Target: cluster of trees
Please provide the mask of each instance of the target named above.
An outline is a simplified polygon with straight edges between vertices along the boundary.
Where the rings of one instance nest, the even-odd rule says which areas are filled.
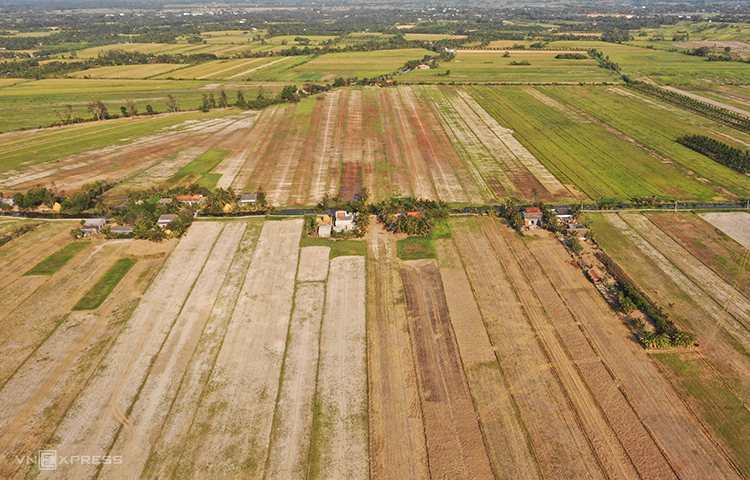
[[[728,125],[744,132],[750,133],[750,118],[722,108],[711,105],[681,94],[652,85],[640,82],[632,81],[628,78],[624,77],[630,87],[642,93],[650,95],[664,101],[697,113],[706,117]]]
[[[509,62],[509,65],[531,65],[529,61],[527,60],[516,61],[514,60]]]
[[[701,135],[686,135],[676,139],[679,143],[716,161],[743,174],[750,172],[750,152],[735,148],[720,141]]]
[[[424,236],[430,234],[435,224],[435,219],[448,217],[450,210],[445,202],[406,197],[397,197],[381,201],[373,206],[373,210],[378,213],[380,222],[384,224],[389,231],[396,233],[405,233],[409,235],[415,235]],[[407,212],[418,212],[418,215],[408,215]]]
[[[595,49],[589,49],[588,52],[589,56],[596,59],[599,63],[602,68],[611,70],[617,73],[621,72],[620,71],[620,66],[616,63],[611,61],[608,55],[604,58],[603,53]]]
[[[41,64],[35,59],[12,61],[7,61],[0,63],[0,77],[19,78],[32,78],[37,79],[59,77],[71,73],[106,66],[111,66],[158,63],[183,64],[195,64],[217,59],[216,55],[203,53],[187,55],[177,54],[154,55],[144,54],[137,52],[124,52],[116,50],[111,50],[95,59],[91,59],[72,62],[53,61]]]
[[[677,329],[669,315],[664,309],[648,299],[633,283],[618,264],[603,252],[599,251],[595,254],[605,267],[609,274],[614,278],[616,283],[610,287],[610,291],[617,302],[620,310],[627,314],[637,309],[647,315],[654,323],[654,332],[648,331],[642,323],[636,322],[637,336],[640,342],[647,348],[666,348],[674,346],[691,346],[696,340],[694,334]]]
[[[76,215],[95,207],[102,194],[114,186],[113,182],[97,180],[83,185],[81,191],[72,194],[67,196],[57,194],[54,184],[49,188],[39,185],[31,188],[25,193],[18,192],[13,196],[13,200],[20,210],[31,210],[39,207],[43,205],[51,209],[55,203],[59,203],[61,207],[61,212]],[[8,205],[1,205],[5,209],[12,208]]]
[[[556,59],[585,59],[589,58],[588,56],[580,53],[563,53],[555,56]]]

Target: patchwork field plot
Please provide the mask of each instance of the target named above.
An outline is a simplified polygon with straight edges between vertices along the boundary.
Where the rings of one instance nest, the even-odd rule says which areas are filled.
[[[684,326],[698,331],[703,349],[658,353],[643,350],[555,238],[543,232],[526,240],[494,218],[449,219],[451,235],[435,241],[437,259],[400,261],[396,255],[396,237],[374,224],[366,240],[366,256],[333,256],[328,246],[300,247],[302,220],[195,221],[186,238],[161,244],[129,240],[89,241],[52,275],[22,275],[69,241],[67,222],[48,222],[1,247],[4,335],[0,382],[0,445],[13,455],[47,446],[62,455],[110,455],[123,463],[60,465],[64,475],[77,478],[311,478],[741,478],[747,471],[745,434],[729,427],[729,419],[748,419],[750,361],[742,349],[750,335],[740,335],[743,294],[736,293],[733,308],[712,310],[730,286],[681,247],[685,240],[663,222],[669,216],[608,215],[593,222],[604,246],[638,264],[633,278],[651,274],[662,298],[689,283],[706,296],[679,302],[675,319],[705,307],[704,314]],[[75,312],[73,306],[123,260],[132,265],[101,305]],[[8,461],[0,466],[4,478],[55,477],[30,465]],[[653,254],[679,267],[681,279],[662,269]],[[713,228],[694,215],[693,228]],[[627,235],[613,236],[610,224]],[[715,233],[715,243],[731,241]],[[621,250],[612,239],[632,246]]]

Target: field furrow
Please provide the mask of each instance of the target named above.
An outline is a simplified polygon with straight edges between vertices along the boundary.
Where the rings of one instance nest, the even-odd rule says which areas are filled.
[[[100,370],[88,383],[57,428],[54,437],[58,439],[53,446],[61,455],[80,455],[83,451],[94,455],[103,455],[108,452],[121,429],[134,428],[127,416],[144,382],[151,371],[153,362],[157,357],[196,281],[224,225],[212,222],[196,222],[191,228],[191,234],[179,243],[128,321],[127,326],[120,334],[101,364]],[[65,464],[53,473],[66,475],[70,478],[90,478],[98,469],[97,465],[77,464]],[[49,478],[50,472],[42,472],[41,478]]]
[[[181,459],[182,478],[232,478],[238,475],[260,477],[264,472],[288,329],[290,320],[302,222],[301,220],[265,222],[253,255],[253,259],[246,276],[207,386],[208,390],[195,417]]]
[[[371,478],[378,479],[407,478],[412,479],[430,479],[420,402],[411,345],[409,337],[406,306],[403,302],[403,286],[396,251],[395,238],[377,225],[372,225],[368,240],[367,278],[368,306],[367,310],[369,391],[369,423]]]
[[[307,479],[308,475],[310,440],[312,432],[315,389],[315,381],[318,365],[320,331],[326,292],[325,284],[321,282],[307,282],[297,284],[284,364],[280,390],[275,414],[265,478],[272,479]],[[301,258],[305,257],[305,248],[301,253]]]
[[[488,479],[494,477],[487,454],[453,331],[437,265],[434,260],[415,260],[402,263],[402,273],[409,315],[409,324],[423,413],[430,471],[432,478],[471,479]]]
[[[244,234],[221,285],[219,292],[211,308],[211,312],[198,343],[182,378],[180,387],[170,406],[169,411],[157,439],[152,440],[152,445],[142,476],[146,478],[183,478],[189,474],[188,463],[180,460],[189,441],[194,442],[198,440],[195,435],[189,438],[189,434],[202,400],[206,392],[207,380],[211,375],[222,343],[251,261],[261,228],[262,222],[243,222]]]
[[[293,188],[289,200],[289,205],[301,205],[305,204],[311,185],[312,175],[312,171],[315,161],[314,156],[319,139],[321,128],[321,122],[324,111],[324,97],[318,95],[315,100],[309,123],[309,127],[294,178]]]
[[[644,349],[633,340],[627,327],[614,315],[609,306],[590,282],[583,276],[578,268],[570,265],[570,257],[563,249],[551,247],[555,240],[544,242],[530,242],[529,248],[570,311],[575,313],[580,326],[597,353],[607,366],[635,411],[658,445],[678,478],[739,478],[738,474],[670,385],[660,373]]]
[[[343,199],[350,200],[361,190],[363,183],[362,175],[363,169],[362,120],[362,92],[355,90],[350,93],[346,117],[346,124],[344,135],[342,158],[341,184],[338,193]]]
[[[341,256],[332,259],[326,287],[325,310],[320,337],[320,356],[317,379],[316,406],[316,420],[312,434],[311,456],[315,461],[312,466],[311,477],[327,479],[366,479],[369,474],[368,449],[368,425],[365,290],[365,258],[360,256]]]
[[[415,137],[414,132],[409,122],[402,99],[400,91],[396,90],[388,90],[388,96],[391,104],[395,119],[395,131],[398,132],[402,153],[410,181],[413,194],[416,198],[436,199],[430,175],[419,148],[419,143]]]
[[[473,224],[461,221],[453,223],[457,243],[466,266],[466,270],[491,340],[496,350],[501,366],[507,377],[509,385],[527,428],[544,475],[556,478],[602,478],[604,474],[582,430],[578,419],[566,397],[555,371],[550,368],[550,361],[540,345],[540,340],[528,320],[525,309],[503,266],[509,259],[494,255],[490,240],[484,234],[472,232]]]
[[[335,91],[325,95],[322,116],[321,120],[322,124],[319,130],[319,138],[316,144],[313,156],[312,174],[309,193],[307,199],[308,204],[316,203],[321,200],[326,192],[329,169],[333,157],[335,132],[339,109],[338,107],[340,91]]]
[[[496,478],[526,479],[540,478],[540,471],[512,397],[490,341],[456,246],[452,240],[441,239],[436,242],[440,264],[440,274],[454,331],[488,453]]]
[[[439,141],[424,112],[430,108],[421,104],[410,87],[401,87],[399,90],[405,109],[424,159],[427,169],[431,176],[437,194],[440,199],[447,202],[466,202],[467,198]],[[439,128],[438,124],[433,126]]]
[[[398,196],[408,196],[412,194],[412,190],[409,177],[404,159],[404,154],[402,153],[401,140],[396,124],[395,116],[390,95],[385,91],[381,90],[378,94],[379,106],[380,107],[388,169],[388,176],[392,194]]]

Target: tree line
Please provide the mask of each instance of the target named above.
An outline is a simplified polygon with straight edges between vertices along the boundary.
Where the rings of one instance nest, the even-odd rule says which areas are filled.
[[[750,152],[736,148],[717,140],[701,135],[685,135],[677,139],[677,142],[693,150],[706,156],[719,163],[744,174],[750,173]]]

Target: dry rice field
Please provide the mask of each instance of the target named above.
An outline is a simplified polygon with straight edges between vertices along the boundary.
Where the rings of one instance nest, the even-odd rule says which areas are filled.
[[[302,219],[195,221],[186,237],[159,244],[132,240],[83,240],[84,247],[53,275],[24,275],[31,267],[68,243],[71,222],[50,221],[0,247],[3,333],[0,343],[0,445],[6,456],[0,466],[2,478],[285,478],[425,478],[445,479],[524,478],[741,478],[746,475],[744,454],[700,402],[688,394],[668,364],[672,357],[644,350],[556,238],[542,230],[524,238],[495,218],[451,218],[450,236],[435,240],[437,259],[402,261],[396,255],[397,237],[373,222],[366,238],[366,256],[339,256],[327,246],[301,247]],[[746,376],[750,363],[736,346],[745,344],[743,295],[694,257],[647,216],[608,214],[602,221],[622,231],[642,269],[663,261],[676,266],[653,273],[655,285],[671,292],[667,280],[705,293],[694,301],[720,304],[724,295],[733,295],[733,307],[710,310],[692,325],[704,347],[669,353],[702,366],[702,375],[713,389],[728,389],[742,406],[750,400]],[[118,258],[138,260],[99,309],[73,312],[72,306]],[[22,459],[42,448],[57,451],[57,471],[44,470]],[[712,324],[721,331],[707,335]]]
[[[93,180],[113,180],[119,183],[111,195],[124,195],[129,191],[163,184],[182,168],[210,149],[227,150],[228,154],[211,172],[217,179],[216,187],[232,188],[237,192],[255,192],[260,186],[266,191],[269,202],[276,206],[310,205],[320,201],[325,194],[351,199],[365,187],[375,201],[397,195],[436,199],[459,204],[483,204],[502,201],[509,195],[524,201],[569,201],[575,197],[514,136],[511,131],[499,125],[468,93],[432,87],[406,87],[387,88],[364,88],[337,90],[292,104],[277,105],[260,111],[228,111],[216,118],[189,121],[134,139],[120,139],[118,144],[4,172],[0,176],[0,189],[10,194],[41,184],[54,184],[58,190],[70,192]],[[116,131],[116,121],[106,131],[109,136]],[[76,126],[66,127],[75,135]]]

